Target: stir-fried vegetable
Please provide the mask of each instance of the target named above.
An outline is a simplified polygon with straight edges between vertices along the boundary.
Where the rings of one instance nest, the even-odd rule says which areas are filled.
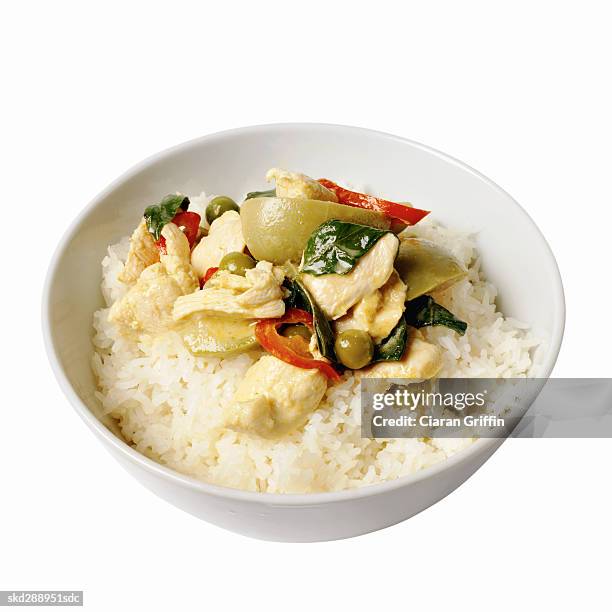
[[[308,312],[294,308],[289,308],[283,317],[276,319],[264,319],[259,321],[255,328],[255,337],[263,348],[279,359],[297,367],[308,369],[318,369],[331,380],[340,380],[340,375],[331,364],[325,361],[314,359],[309,351],[308,344],[305,339],[297,335],[286,337],[278,333],[282,325],[301,323],[313,330],[313,318]]]
[[[374,345],[370,336],[367,332],[357,329],[349,329],[338,334],[335,341],[335,352],[340,362],[345,366],[351,369],[359,369],[369,364],[372,360],[374,353]]]
[[[346,274],[354,268],[359,258],[366,254],[376,243],[381,237],[391,232],[366,226],[335,220],[325,222],[312,233],[305,247],[301,271],[316,276],[333,273],[338,274]]]
[[[369,195],[356,192],[346,189],[327,179],[319,179],[319,183],[334,192],[338,198],[338,201],[342,204],[382,212],[387,217],[399,220],[409,225],[414,225],[426,216],[431,211],[420,210],[407,205],[389,201]]]
[[[282,335],[286,337],[300,336],[309,342],[312,336],[312,332],[306,325],[302,324],[290,324],[282,329]]]
[[[206,219],[209,225],[215,220],[220,217],[226,212],[233,210],[239,213],[240,209],[234,200],[227,196],[217,196],[211,200],[208,205],[205,213]]]
[[[181,194],[171,194],[166,196],[157,204],[151,205],[146,208],[144,212],[144,217],[146,221],[148,230],[156,240],[160,240],[162,228],[168,223],[171,222],[179,210],[186,211],[190,203],[189,198]]]
[[[407,286],[407,301],[412,300],[422,295],[447,288],[465,276],[467,272],[460,262],[444,248],[428,240],[417,238],[406,238],[401,240],[398,256],[395,262],[395,267],[403,281]]]
[[[276,190],[274,187],[273,189],[262,191],[258,191],[248,192],[245,197],[245,200],[256,198],[265,197],[276,197]]]
[[[408,337],[408,327],[403,315],[399,321],[391,332],[388,337],[375,346],[374,354],[372,362],[385,361],[397,361],[401,360],[404,354]]]
[[[316,334],[318,349],[322,356],[333,362],[337,361],[334,348],[334,335],[330,324],[321,309],[301,282],[297,279],[290,280],[286,279],[285,284],[289,291],[289,296],[286,300],[286,304],[288,308],[295,308],[306,310],[312,317],[314,330]]]
[[[226,270],[233,274],[236,274],[241,276],[245,276],[246,270],[254,268],[256,264],[255,260],[244,253],[238,252],[230,252],[223,257],[219,265],[219,269]]]
[[[334,219],[359,224],[381,229],[389,229],[391,221],[381,213],[352,207],[327,201],[271,197],[256,197],[245,201],[241,207],[240,214],[244,239],[251,254],[258,260],[265,260],[277,264],[283,264],[288,261],[299,262],[306,244],[313,231],[327,220]]]
[[[212,355],[220,357],[224,357],[253,349],[258,345],[255,336],[255,322],[248,320],[232,319],[198,314],[194,314],[180,324],[179,329],[185,343],[191,352],[197,355]]]
[[[219,269],[219,267],[210,267],[212,268],[208,268],[208,269],[204,275],[200,280],[200,288],[204,288],[203,287],[206,283]]]
[[[199,226],[201,219],[200,215],[194,212],[179,212],[173,217],[172,222],[180,228],[186,236],[188,240],[190,249],[192,248],[196,241],[199,230]],[[159,240],[155,242],[161,253],[166,253],[166,241],[164,236],[160,236]]]
[[[429,326],[445,326],[463,335],[467,328],[467,323],[458,319],[448,310],[435,302],[431,296],[425,295],[407,303],[405,313],[405,318],[409,325],[418,328]]]

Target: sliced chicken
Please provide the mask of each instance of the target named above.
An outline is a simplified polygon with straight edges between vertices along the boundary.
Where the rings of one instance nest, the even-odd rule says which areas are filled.
[[[301,279],[314,299],[329,319],[335,320],[345,315],[352,306],[384,285],[389,279],[393,271],[394,260],[399,248],[399,239],[394,235],[389,233],[380,238],[370,250],[360,258],[354,268],[346,275],[332,274],[326,274],[319,276],[308,274],[302,274]]]
[[[390,361],[380,362],[362,371],[364,376],[370,378],[399,378],[429,379],[436,376],[442,368],[442,348],[425,341],[421,332],[415,329],[411,329],[405,353],[400,361]]]
[[[223,257],[230,252],[242,252],[246,245],[242,232],[240,214],[236,211],[228,211],[212,222],[207,236],[202,238],[191,254],[191,265],[201,279],[209,268],[218,267]]]
[[[272,318],[281,316],[285,313],[284,296],[281,286],[284,279],[284,273],[281,268],[273,266],[270,262],[260,261],[255,268],[247,270],[244,277],[222,270],[211,277],[202,290],[180,297],[174,305],[174,319],[179,320],[195,312],[214,315],[244,318]]]
[[[308,417],[318,406],[327,388],[327,379],[318,369],[303,369],[284,362],[271,355],[265,355],[250,367],[235,393],[233,404],[225,411],[225,425],[229,428],[266,437],[276,437],[294,430],[304,424]]]
[[[316,333],[312,333],[308,348],[308,349],[314,359],[328,363],[331,363],[330,359],[323,356],[319,349],[317,337]]]
[[[152,235],[149,231],[144,217],[130,238],[130,247],[127,259],[123,270],[119,276],[119,280],[125,284],[131,285],[135,283],[145,268],[155,263],[160,261],[159,250]]]
[[[133,287],[119,300],[112,305],[109,315],[109,320],[118,324],[122,333],[126,334],[137,333],[160,333],[170,328],[173,324],[172,313],[174,303],[179,297],[196,290],[199,286],[197,278],[189,262],[190,250],[187,238],[176,225],[169,223],[162,230],[162,235],[165,239],[167,254],[162,254],[159,262],[148,266],[140,275]]]
[[[276,196],[298,199],[307,199],[337,202],[338,200],[336,194],[313,179],[303,174],[289,171],[278,168],[271,168],[266,175],[267,182],[276,181]]]
[[[163,228],[161,234],[166,240],[166,254],[162,254],[160,258],[166,272],[170,276],[175,280],[181,288],[184,294],[191,293],[199,287],[199,280],[190,262],[190,258],[191,252],[188,240],[183,232],[173,223],[168,223]]]
[[[335,322],[336,333],[353,328],[368,332],[375,342],[379,342],[388,336],[400,319],[403,312],[407,288],[397,273],[393,271],[387,282],[379,289],[361,299],[346,315]]]

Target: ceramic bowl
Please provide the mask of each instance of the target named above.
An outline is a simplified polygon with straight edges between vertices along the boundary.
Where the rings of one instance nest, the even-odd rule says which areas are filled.
[[[499,304],[505,314],[530,323],[546,340],[541,363],[541,375],[549,376],[558,354],[564,329],[564,300],[561,280],[553,254],[535,224],[514,199],[486,177],[449,156],[403,138],[359,128],[316,124],[278,124],[243,128],[202,137],[148,158],[119,178],[89,204],[64,234],[51,262],[44,293],[43,328],[50,361],[56,377],[73,407],[112,456],[141,483],[174,505],[216,525],[256,538],[286,541],[313,541],[346,538],[383,528],[410,517],[443,498],[473,474],[501,444],[501,439],[483,439],[446,461],[412,475],[376,485],[341,492],[292,495],[256,493],[215,486],[186,477],[143,456],[126,444],[113,424],[100,419],[95,380],[90,367],[93,312],[102,306],[100,264],[108,246],[133,230],[145,206],[170,192],[227,194],[238,198],[247,191],[266,187],[263,178],[267,169],[274,166],[296,169],[312,176],[337,177],[391,200],[408,200],[451,227],[476,232],[485,274],[499,288]]]

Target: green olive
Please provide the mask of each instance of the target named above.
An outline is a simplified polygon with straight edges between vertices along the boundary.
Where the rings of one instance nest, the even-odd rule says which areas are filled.
[[[428,240],[413,237],[401,239],[398,255],[395,262],[395,267],[400,277],[407,286],[407,302],[420,296],[436,290],[444,290],[465,276],[466,271],[462,264],[451,254],[447,250]]]
[[[245,276],[246,270],[254,268],[256,264],[255,260],[244,253],[238,252],[230,252],[223,257],[218,267],[222,270],[226,270],[233,274]]]
[[[364,331],[355,329],[349,329],[338,334],[335,341],[335,351],[337,357],[342,364],[351,369],[358,369],[362,368],[370,363],[372,359],[374,351],[374,345],[372,340],[368,333]]]
[[[215,196],[209,203],[206,209],[206,213],[205,214],[207,222],[210,224],[225,213],[232,210],[239,212],[240,209],[234,200],[227,196]]]
[[[246,200],[242,205],[240,213],[244,238],[251,253],[259,260],[265,260],[277,264],[283,264],[288,261],[299,261],[306,244],[313,231],[325,221],[335,219],[385,229],[390,228],[390,221],[381,213],[327,201],[321,201],[280,197],[259,197]]]
[[[304,325],[300,324],[292,324],[287,326],[283,329],[282,334],[286,337],[290,337],[299,336],[303,338],[308,342],[310,342],[312,334],[308,327]]]

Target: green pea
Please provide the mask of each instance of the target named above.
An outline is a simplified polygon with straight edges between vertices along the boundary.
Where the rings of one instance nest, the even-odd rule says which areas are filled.
[[[231,210],[239,212],[240,210],[238,206],[234,200],[227,196],[217,196],[211,200],[206,209],[206,221],[210,224],[225,213]]]
[[[255,260],[246,254],[239,252],[230,252],[223,257],[219,265],[220,270],[226,270],[233,274],[245,276],[246,270],[254,268],[256,264]]]
[[[290,324],[283,329],[282,333],[285,337],[289,337],[300,336],[308,342],[310,342],[312,334],[308,327],[304,325],[300,324]]]
[[[342,364],[351,369],[359,369],[367,365],[371,362],[374,352],[374,345],[372,340],[368,333],[364,331],[355,329],[349,329],[338,334],[335,341],[335,351],[337,357]]]

